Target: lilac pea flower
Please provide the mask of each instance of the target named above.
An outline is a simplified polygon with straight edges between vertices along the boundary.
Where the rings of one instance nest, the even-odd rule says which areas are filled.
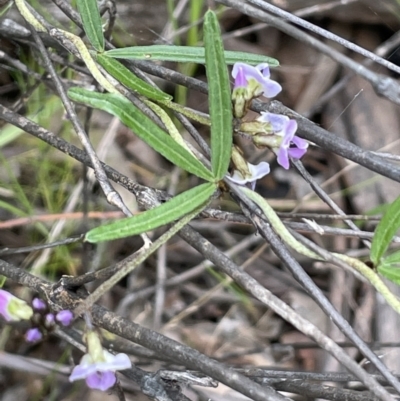
[[[258,121],[267,122],[271,124],[272,128],[276,133],[274,134],[282,137],[281,143],[278,149],[274,149],[275,153],[277,153],[277,161],[283,168],[288,169],[290,168],[289,158],[300,159],[306,153],[308,146],[308,142],[301,138],[295,135],[297,128],[297,121],[290,119],[286,116],[272,113],[262,113],[261,117],[258,118]]]
[[[47,307],[46,303],[42,300],[38,298],[34,298],[32,302],[32,307],[33,305],[34,310],[41,311],[41,310],[45,310]]]
[[[25,338],[27,342],[31,342],[33,343],[41,340],[43,336],[41,332],[38,328],[32,328],[28,330],[25,335]]]
[[[16,297],[10,293],[4,290],[0,290],[0,313],[4,318],[7,322],[14,321],[27,320],[31,318],[33,314],[33,309],[24,301]]]
[[[82,379],[85,379],[89,388],[105,391],[112,387],[116,381],[115,371],[127,369],[131,368],[131,362],[128,356],[122,353],[114,355],[102,348],[100,340],[97,333],[91,330],[87,335],[86,341],[87,343],[88,353],[83,356],[78,366],[75,366],[69,378],[71,382]]]
[[[235,80],[234,90],[239,87],[246,88],[248,92],[247,100],[263,95],[268,98],[275,97],[282,89],[281,85],[270,79],[270,70],[268,64],[264,63],[258,65],[254,67],[243,63],[235,63],[232,71],[232,75]]]
[[[68,310],[63,310],[57,313],[55,318],[57,322],[61,323],[64,326],[69,326],[71,323],[74,317],[72,311]]]
[[[235,170],[232,176],[227,178],[237,184],[242,185],[249,183],[252,189],[254,190],[255,186],[257,180],[261,178],[270,173],[270,165],[266,162],[260,162],[257,166],[250,163],[247,164],[250,174],[249,176],[244,176],[239,170]]]

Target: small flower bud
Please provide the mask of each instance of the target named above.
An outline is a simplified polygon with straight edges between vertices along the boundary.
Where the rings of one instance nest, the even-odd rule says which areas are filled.
[[[32,328],[28,330],[25,335],[25,338],[27,342],[31,342],[33,343],[41,340],[43,336],[42,335],[41,331],[37,328]]]
[[[33,309],[24,301],[14,296],[10,293],[4,290],[0,290],[0,313],[6,321],[14,321],[27,320],[31,318],[33,314]]]

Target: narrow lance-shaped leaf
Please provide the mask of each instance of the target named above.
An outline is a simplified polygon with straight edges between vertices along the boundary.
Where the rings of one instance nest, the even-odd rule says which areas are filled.
[[[397,251],[386,257],[382,258],[376,270],[383,276],[395,283],[400,285],[400,251]]]
[[[158,101],[168,101],[172,99],[172,96],[163,92],[159,89],[151,85],[139,78],[126,67],[117,60],[113,58],[107,56],[103,54],[97,54],[96,59],[103,68],[111,75],[115,78],[122,84],[128,88],[150,99]]]
[[[205,64],[205,51],[204,47],[179,46],[159,45],[153,45],[151,46],[138,46],[121,48],[109,50],[104,53],[108,56],[113,58],[130,59],[137,59],[182,62],[189,62],[201,64]],[[237,62],[248,63],[246,64],[255,65],[262,63],[266,63],[273,67],[279,66],[279,61],[273,58],[262,55],[236,51],[224,51],[225,60],[227,64],[231,65]]]
[[[378,266],[377,270],[380,274],[388,279],[398,285],[400,285],[400,267],[394,267],[391,265],[386,265],[383,261],[383,264]]]
[[[96,228],[89,231],[85,237],[85,241],[94,243],[116,239],[139,234],[149,231],[178,219],[194,210],[207,202],[211,198],[217,187],[215,183],[205,183],[182,193],[176,196],[170,200],[153,209],[147,211],[135,216],[127,218],[108,224]]]
[[[118,94],[102,94],[78,88],[71,88],[68,92],[69,97],[73,100],[107,112],[117,117],[137,135],[146,142],[154,149],[177,166],[195,175],[208,181],[215,181],[213,174],[196,158],[173,139],[146,116],[124,97]]]
[[[97,52],[103,52],[105,47],[104,40],[101,17],[98,6],[97,0],[77,0],[77,5],[79,13],[81,17],[85,33],[88,39]]]
[[[231,93],[229,77],[224,55],[223,45],[218,20],[214,12],[210,10],[205,14],[204,29],[204,35],[206,66],[206,71],[209,88],[209,103],[211,126],[211,159],[213,172],[217,179],[222,179],[226,173],[229,165],[231,153],[232,139],[232,112]]]
[[[400,196],[391,204],[383,216],[377,227],[372,241],[371,248],[371,252],[370,257],[373,263],[377,266],[379,263],[382,257],[388,248],[394,236],[400,227]]]
[[[382,264],[391,265],[399,265],[400,268],[400,250],[399,250],[395,252],[382,259]]]

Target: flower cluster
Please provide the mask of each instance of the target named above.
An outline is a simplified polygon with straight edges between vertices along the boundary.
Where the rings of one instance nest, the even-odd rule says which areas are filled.
[[[299,159],[306,153],[308,146],[307,141],[295,135],[297,128],[297,122],[284,115],[263,112],[255,121],[240,123],[240,130],[251,136],[253,143],[258,147],[269,147],[277,156],[277,161],[285,170],[290,168],[290,158]],[[270,78],[270,72],[267,64],[261,64],[255,67],[242,63],[236,63],[233,68],[232,73],[235,83],[232,94],[233,110],[236,118],[242,118],[247,112],[251,102],[255,98],[262,95],[268,98],[274,97],[282,90],[281,86]],[[256,180],[268,174],[270,170],[268,163],[262,162],[257,165],[253,165],[245,161],[238,148],[233,147],[232,158],[234,169],[230,179],[240,185],[249,184],[254,189]]]
[[[128,369],[132,366],[129,358],[125,353],[121,353],[114,355],[103,348],[98,334],[93,330],[89,330],[84,339],[87,345],[88,352],[83,356],[79,364],[74,367],[69,378],[71,382],[85,378],[88,388],[105,391],[113,387],[116,382],[116,371]],[[42,300],[38,298],[34,298],[31,305],[4,290],[0,289],[0,315],[8,322],[24,320],[31,320],[33,327],[26,332],[25,337],[26,341],[31,342],[35,342],[39,341],[58,324],[65,326],[69,326],[72,322],[74,317],[70,310],[63,310],[54,314],[50,312],[46,303]]]
[[[99,336],[95,331],[91,330],[86,335],[87,352],[82,358],[79,364],[75,366],[69,378],[71,382],[82,379],[85,379],[86,383],[89,388],[105,391],[114,386],[116,382],[116,376],[115,372],[119,370],[123,370],[131,368],[131,362],[127,354],[121,353],[114,355],[102,348],[101,342]]]
[[[42,300],[38,298],[34,298],[32,302],[33,315],[31,320],[34,326],[26,332],[25,337],[26,341],[31,342],[36,342],[41,340],[45,334],[54,329],[56,324],[60,324],[63,326],[69,326],[73,319],[73,313],[69,310],[63,310],[55,314],[48,311],[47,304]]]

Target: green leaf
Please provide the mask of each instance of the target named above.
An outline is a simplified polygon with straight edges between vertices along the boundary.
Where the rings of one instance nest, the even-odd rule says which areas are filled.
[[[382,259],[382,264],[389,265],[393,265],[400,264],[400,250],[399,250],[386,257]]]
[[[81,17],[85,33],[88,39],[97,52],[103,52],[105,47],[103,31],[102,26],[102,22],[98,6],[97,0],[77,0],[77,5],[79,13]]]
[[[119,94],[103,93],[94,92],[79,88],[70,88],[68,92],[69,97],[73,100],[107,112],[117,117],[137,135],[146,142],[154,149],[177,166],[207,181],[215,181],[213,174],[196,158],[179,144],[139,110],[123,96]]]
[[[159,45],[155,45],[151,46],[139,46],[122,48],[109,50],[104,53],[108,56],[114,58],[171,61],[180,62],[191,62],[201,64],[205,64],[205,51],[204,47],[179,46]],[[232,51],[224,51],[225,60],[227,64],[231,65],[237,62],[242,62],[252,65],[256,65],[262,63],[267,63],[272,67],[280,66],[278,60],[266,56],[244,52]]]
[[[96,59],[103,68],[111,75],[115,78],[122,84],[128,88],[150,99],[158,101],[168,101],[172,99],[172,96],[168,95],[157,88],[151,85],[139,78],[126,67],[121,63],[115,59],[107,56],[103,54],[97,54]]]
[[[388,265],[384,263],[381,265],[379,265],[377,269],[380,274],[396,284],[400,285],[400,268],[391,266],[393,265]]]
[[[204,35],[206,66],[207,79],[209,87],[209,102],[211,126],[211,158],[213,173],[218,180],[222,179],[227,172],[231,156],[232,138],[232,109],[230,83],[226,63],[224,57],[224,52],[219,23],[217,17],[213,11],[209,10],[205,15],[204,26]]]
[[[400,196],[389,206],[386,212],[383,216],[377,227],[372,241],[370,257],[372,262],[377,266],[380,264],[380,261],[390,244],[394,236],[400,227]]]
[[[182,193],[176,196],[170,200],[153,209],[147,211],[135,216],[116,221],[110,224],[104,225],[91,230],[85,235],[85,241],[94,243],[122,238],[129,236],[136,235],[149,231],[178,219],[194,210],[208,201],[216,190],[217,186],[215,183],[205,183]]]

